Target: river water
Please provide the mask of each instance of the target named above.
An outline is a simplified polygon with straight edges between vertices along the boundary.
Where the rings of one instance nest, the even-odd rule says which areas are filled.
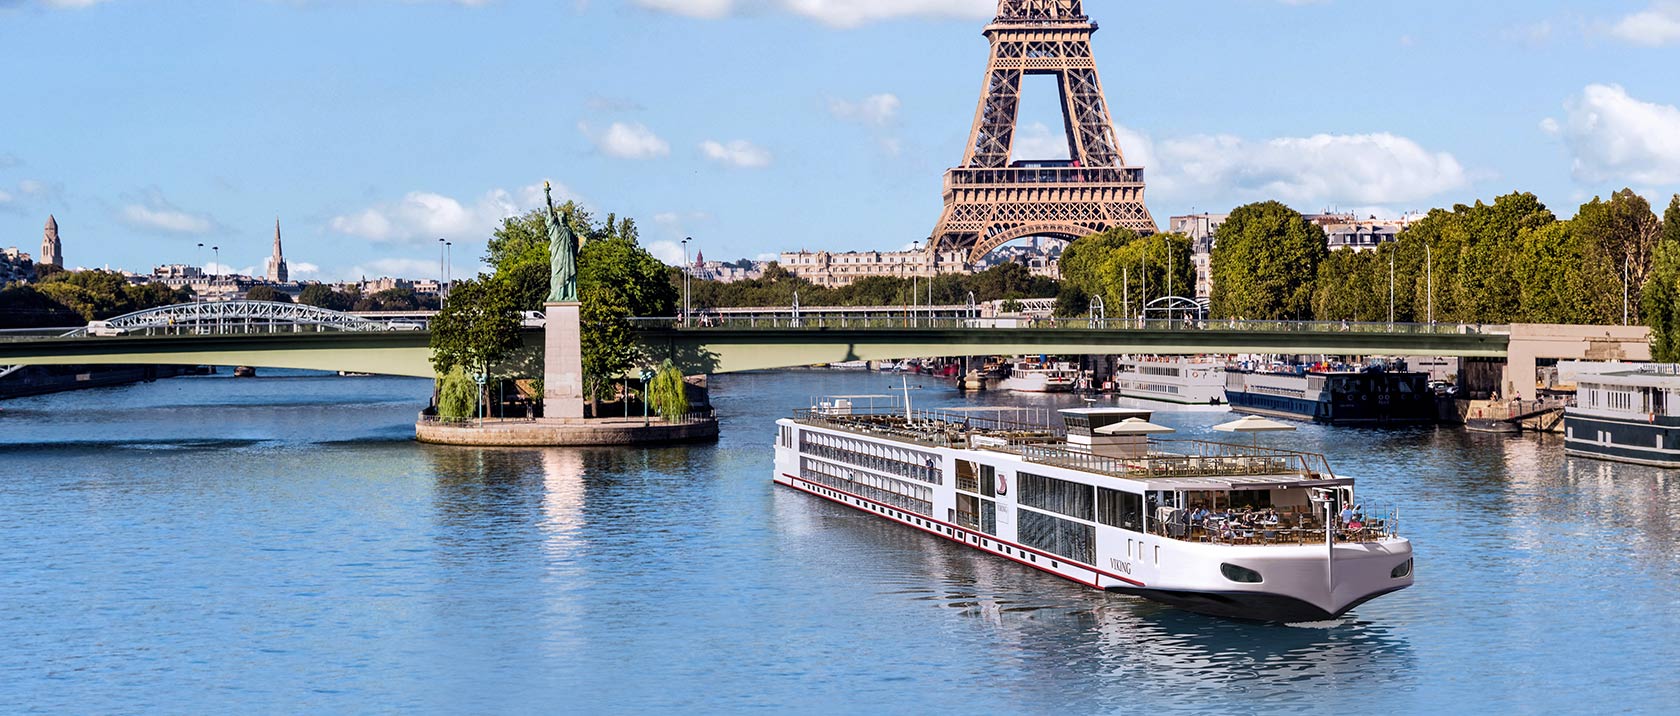
[[[1360,479],[1362,501],[1399,506],[1418,558],[1417,586],[1365,605],[1337,623],[1279,627],[1217,620],[1094,591],[771,485],[773,421],[821,394],[882,393],[895,378],[860,373],[796,371],[716,378],[724,438],[715,445],[636,450],[482,450],[429,447],[412,443],[412,418],[430,391],[425,381],[275,373],[253,380],[203,376],[0,403],[0,711],[56,713],[718,712],[1243,713],[1653,713],[1680,709],[1680,474],[1564,458],[1556,438],[1500,438],[1441,428],[1388,432],[1316,427],[1262,439],[1327,454],[1337,471]],[[995,395],[968,399],[930,381],[912,396],[922,406],[1009,402],[1055,407],[1076,399]],[[1230,416],[1224,412],[1162,409],[1156,419],[1194,438]]]

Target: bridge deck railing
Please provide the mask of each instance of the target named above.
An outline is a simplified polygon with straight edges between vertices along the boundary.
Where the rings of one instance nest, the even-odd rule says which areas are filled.
[[[1219,319],[1129,319],[1098,320],[1082,318],[959,317],[917,315],[881,316],[791,314],[785,312],[747,315],[740,314],[697,316],[685,321],[679,318],[653,318],[631,319],[634,326],[646,329],[721,330],[946,329],[1017,329],[1087,331],[1213,331],[1274,333],[1448,335],[1509,335],[1511,329],[1507,325],[1396,323],[1367,323],[1316,321],[1262,321]]]

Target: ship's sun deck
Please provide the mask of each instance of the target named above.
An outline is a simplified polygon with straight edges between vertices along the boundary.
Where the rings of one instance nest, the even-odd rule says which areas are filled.
[[[1374,542],[1396,537],[1397,515],[1362,506],[1354,499],[1353,480],[1335,477],[1323,455],[1265,447],[1194,440],[1158,440],[1140,436],[1105,441],[1101,446],[1069,441],[1065,425],[1056,425],[1050,412],[1036,409],[981,408],[934,410],[859,410],[849,403],[826,404],[799,412],[794,419],[801,424],[921,447],[941,447],[998,453],[1031,465],[1046,465],[1110,479],[1132,481],[1131,493],[1143,496],[1134,507],[1138,530],[1174,540],[1229,545],[1287,545],[1322,544],[1328,539],[1344,542]],[[1090,433],[1076,415],[1072,417],[1086,435]],[[1064,416],[1092,411],[1074,410],[1064,411]]]

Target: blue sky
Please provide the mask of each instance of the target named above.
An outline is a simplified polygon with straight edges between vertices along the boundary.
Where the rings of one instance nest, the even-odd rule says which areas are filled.
[[[46,215],[57,214],[70,265],[145,270],[158,263],[205,263],[196,244],[221,245],[223,262],[235,270],[260,268],[278,214],[295,275],[324,279],[437,275],[437,237],[453,239],[457,275],[476,270],[484,239],[500,216],[536,206],[544,178],[596,210],[635,217],[650,248],[673,259],[676,240],[691,234],[709,259],[735,259],[801,248],[897,248],[928,235],[940,211],[940,174],[961,159],[988,50],[980,32],[994,0],[0,0],[0,244],[37,251]],[[1680,1],[1089,0],[1101,73],[1129,162],[1147,165],[1154,216],[1227,209],[1242,202],[1278,197],[1302,210],[1345,209],[1393,214],[1531,190],[1564,216],[1587,198],[1629,185],[1656,200],[1680,190]],[[1050,87],[1029,83],[1019,152],[1053,153],[1060,133]]]

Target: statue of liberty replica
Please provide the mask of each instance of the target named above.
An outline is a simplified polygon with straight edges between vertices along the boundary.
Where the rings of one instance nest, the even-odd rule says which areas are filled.
[[[577,282],[580,247],[579,239],[571,227],[571,216],[569,212],[563,214],[557,211],[553,203],[551,185],[545,180],[544,185],[546,208],[544,215],[551,256],[551,287],[548,303],[575,303],[579,301]]]
[[[582,420],[585,415],[584,387],[581,348],[580,300],[578,286],[579,238],[573,230],[569,213],[558,212],[553,204],[551,185],[545,181],[544,186],[546,204],[545,223],[550,245],[551,265],[551,286],[546,308],[544,392],[545,416],[551,419]]]

